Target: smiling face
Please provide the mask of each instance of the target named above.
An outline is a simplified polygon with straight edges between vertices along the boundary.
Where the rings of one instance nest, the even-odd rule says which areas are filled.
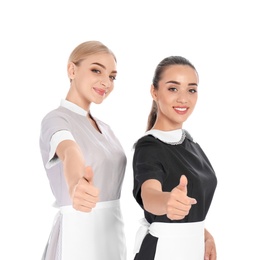
[[[69,62],[68,67],[68,75],[71,81],[71,84],[69,92],[66,99],[76,104],[87,111],[91,103],[99,104],[110,94],[114,87],[114,82],[117,73],[116,68],[116,62],[112,54],[102,52],[95,54],[89,56],[78,64],[74,64],[73,62]]]
[[[184,123],[194,110],[197,100],[198,74],[194,69],[187,65],[171,65],[163,72],[160,79],[158,83],[158,87],[156,90],[152,84],[151,89],[151,93],[153,98],[157,104],[158,109],[156,122],[153,127],[155,129],[166,131],[182,128],[183,123]]]

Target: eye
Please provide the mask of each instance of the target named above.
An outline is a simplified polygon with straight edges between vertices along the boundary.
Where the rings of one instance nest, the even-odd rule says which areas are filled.
[[[168,90],[172,92],[176,92],[177,90],[177,88],[175,87],[169,87]]]
[[[197,89],[190,89],[189,92],[192,93],[197,93]]]
[[[100,70],[96,69],[92,69],[91,71],[95,73],[100,74],[102,72]]]
[[[112,81],[116,80],[116,76],[110,76],[111,81]]]

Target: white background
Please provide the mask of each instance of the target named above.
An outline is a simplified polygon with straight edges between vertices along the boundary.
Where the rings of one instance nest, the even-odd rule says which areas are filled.
[[[81,42],[89,40],[100,40],[114,51],[118,60],[118,75],[114,91],[101,106],[92,106],[92,113],[112,126],[127,153],[128,163],[122,195],[122,202],[128,246],[128,260],[133,259],[132,250],[136,230],[142,214],[132,195],[132,145],[145,131],[147,118],[151,105],[149,90],[155,67],[160,60],[169,55],[182,55],[189,59],[196,67],[200,75],[199,100],[194,114],[190,117],[185,126],[206,152],[216,171],[218,184],[211,208],[206,220],[206,226],[216,239],[219,260],[248,259],[265,259],[265,186],[263,181],[265,177],[265,68],[266,52],[265,27],[266,21],[264,1],[167,1],[147,1],[143,0],[125,1],[92,1],[70,0],[22,1],[0,1],[0,53],[1,97],[0,107],[1,129],[1,176],[0,197],[1,201],[0,226],[0,234],[1,240],[0,259],[20,259],[35,260],[40,259],[50,231],[56,210],[52,208],[53,199],[42,163],[38,143],[41,119],[49,111],[59,105],[60,99],[65,97],[69,87],[66,70],[67,59],[72,49]]]

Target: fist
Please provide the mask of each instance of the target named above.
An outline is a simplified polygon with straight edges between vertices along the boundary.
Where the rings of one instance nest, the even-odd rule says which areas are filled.
[[[166,211],[167,211],[167,217],[172,220],[180,220],[182,219],[189,214],[190,208],[191,210],[192,205],[196,204],[198,202],[193,198],[191,198],[187,196],[187,187],[188,181],[186,177],[187,176],[182,175],[180,179],[180,182],[178,186],[177,186],[171,191],[169,199],[168,199]]]
[[[85,212],[90,212],[96,205],[99,199],[99,191],[93,184],[93,173],[92,168],[88,166],[85,170],[84,176],[80,179],[75,187],[72,199],[73,208],[80,211]]]

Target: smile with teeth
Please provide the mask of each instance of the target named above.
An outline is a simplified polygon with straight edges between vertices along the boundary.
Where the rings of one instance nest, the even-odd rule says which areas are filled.
[[[185,107],[174,107],[175,110],[181,111],[185,111],[189,108]]]
[[[188,107],[174,107],[174,109],[177,113],[182,114],[186,113],[188,109]]]

